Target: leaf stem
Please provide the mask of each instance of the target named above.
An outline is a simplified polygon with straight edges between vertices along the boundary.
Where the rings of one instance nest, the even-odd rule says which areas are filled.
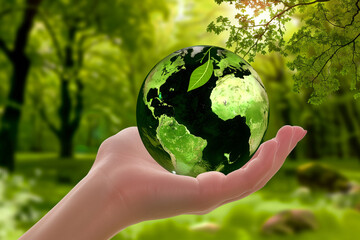
[[[201,64],[203,60],[208,52],[209,52],[209,61],[210,59],[210,52],[209,51],[214,47],[210,47],[205,53],[200,62]]]

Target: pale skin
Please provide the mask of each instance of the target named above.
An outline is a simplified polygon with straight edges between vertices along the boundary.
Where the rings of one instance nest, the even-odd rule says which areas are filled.
[[[98,240],[109,239],[128,226],[147,220],[166,218],[182,214],[195,214],[199,215],[208,213],[222,205],[241,199],[262,188],[280,168],[288,155],[302,138],[306,135],[306,131],[296,126],[284,126],[278,132],[276,137],[263,143],[249,162],[241,168],[227,175],[217,172],[208,172],[200,174],[196,178],[173,174],[162,168],[149,154],[142,143],[136,127],[130,127],[107,139],[100,146],[95,162],[87,175],[50,211],[22,236],[20,240],[34,239],[39,240]]]

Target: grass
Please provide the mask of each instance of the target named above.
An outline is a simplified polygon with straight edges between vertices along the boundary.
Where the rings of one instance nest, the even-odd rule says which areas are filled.
[[[17,155],[16,168],[16,173],[23,175],[26,179],[32,179],[36,181],[36,187],[32,189],[34,193],[42,198],[42,202],[34,204],[36,208],[39,209],[41,215],[43,216],[65,196],[89,171],[95,159],[95,154],[91,155],[78,155],[73,159],[60,159],[53,153],[37,154],[25,153]],[[35,222],[29,222],[21,226],[26,229],[33,225]]]
[[[295,194],[299,187],[295,175],[296,167],[308,161],[292,161],[288,160],[277,174],[263,189],[248,197],[221,207],[206,215],[183,215],[167,219],[143,222],[127,228],[112,239],[116,240],[123,239],[135,240],[168,239],[171,235],[171,239],[198,239],[242,239],[352,239],[360,234],[360,212],[350,208],[338,208],[328,197],[325,193],[317,192],[303,198]],[[36,179],[36,186],[32,191],[44,200],[34,206],[44,215],[59,201],[86,175],[95,159],[95,155],[77,155],[74,159],[60,160],[52,153],[45,154],[18,154],[17,159],[16,172],[30,179]],[[316,230],[288,236],[265,236],[260,233],[261,226],[266,219],[280,211],[295,208],[307,209],[314,212],[320,227]],[[328,159],[320,161],[338,170],[353,181],[360,182],[360,161],[349,159]],[[219,230],[214,233],[207,231],[195,231],[190,229],[193,225],[211,221],[219,226]],[[19,225],[24,231],[36,222],[30,222]]]

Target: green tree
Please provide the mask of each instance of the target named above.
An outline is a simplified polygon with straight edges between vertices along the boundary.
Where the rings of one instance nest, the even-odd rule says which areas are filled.
[[[20,7],[13,1],[6,2],[0,1],[3,8],[0,14],[1,26],[0,49],[7,58],[11,66],[10,87],[4,111],[1,117],[0,134],[0,165],[10,170],[14,170],[14,153],[16,149],[18,130],[23,104],[27,78],[31,63],[27,54],[26,51],[27,44],[32,26],[40,4],[42,0],[27,0],[24,5],[25,6]],[[19,19],[21,19],[17,25],[16,29],[10,28],[5,29],[10,22]],[[9,15],[15,19],[5,19],[3,18],[10,16]],[[23,14],[20,18],[18,13],[18,10]]]
[[[148,23],[153,12],[166,12],[166,4],[162,1],[133,1],[115,0],[104,2],[93,0],[72,2],[64,1],[48,1],[44,7],[44,11],[41,20],[51,42],[52,51],[46,56],[41,56],[44,65],[53,70],[60,82],[60,91],[59,97],[60,101],[57,111],[58,124],[49,118],[46,108],[50,107],[44,104],[40,112],[43,119],[58,139],[60,144],[60,156],[65,158],[73,156],[73,140],[81,121],[84,110],[84,90],[90,82],[86,77],[91,73],[104,76],[102,78],[95,81],[107,81],[108,76],[107,71],[99,68],[93,69],[88,68],[87,62],[91,61],[90,58],[97,46],[102,46],[98,53],[104,57],[101,62],[110,65],[113,58],[101,53],[102,50],[111,49],[113,45],[119,44],[124,53],[138,51],[152,37],[148,35],[153,26]],[[131,63],[131,55],[123,54],[123,57],[127,56]],[[129,81],[135,81],[130,75]],[[130,73],[137,70],[130,69]]]
[[[214,0],[219,4],[227,2],[233,5],[238,12],[235,16],[236,24],[227,17],[221,16],[209,24],[207,30],[218,34],[224,31],[230,33],[227,42],[227,47],[234,47],[235,51],[252,62],[257,53],[278,52],[289,58],[287,65],[294,72],[294,90],[298,92],[302,87],[311,89],[311,94],[308,101],[313,104],[320,104],[329,95],[345,86],[354,92],[354,98],[360,98],[359,76],[360,50],[360,0],[354,0],[226,0]],[[286,34],[295,29],[287,29],[289,21],[299,21],[294,32],[287,39]]]

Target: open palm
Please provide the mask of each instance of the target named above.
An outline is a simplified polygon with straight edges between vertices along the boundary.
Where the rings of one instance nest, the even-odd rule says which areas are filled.
[[[280,168],[288,155],[300,140],[305,136],[306,132],[301,127],[293,126],[284,126],[278,132],[276,137],[262,144],[249,162],[241,168],[226,175],[219,172],[208,172],[200,174],[196,178],[192,177],[172,174],[159,165],[148,153],[141,140],[136,127],[130,127],[109,138],[102,143],[91,171],[98,171],[103,177],[113,191],[113,206],[126,206],[135,221],[139,221],[169,217],[181,214],[205,214],[224,204],[241,199],[262,188]]]

